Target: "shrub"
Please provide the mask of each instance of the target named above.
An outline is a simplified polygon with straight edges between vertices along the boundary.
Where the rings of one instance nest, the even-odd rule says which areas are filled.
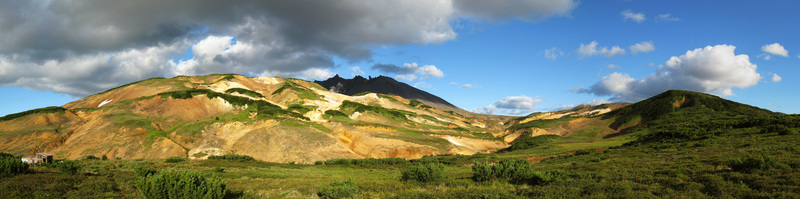
[[[101,160],[108,160],[108,159],[107,155],[103,155],[101,158]]]
[[[176,163],[185,161],[185,159],[180,157],[170,157],[165,160],[166,163]]]
[[[348,179],[344,181],[338,181],[334,180],[334,182],[329,185],[325,187],[320,188],[317,194],[320,198],[344,198],[351,197],[358,193],[359,189],[356,183],[352,179]]]
[[[493,172],[492,165],[488,163],[481,163],[477,162],[473,164],[472,169],[474,173],[472,178],[476,181],[486,181],[494,179],[496,176]]]
[[[577,151],[573,154],[577,156],[580,155],[587,155],[592,153],[591,151],[583,150],[579,150]]]
[[[157,173],[157,170],[153,168],[141,166],[139,165],[135,165],[134,167],[134,171],[137,176],[142,177],[146,177]]]
[[[215,167],[214,170],[214,172],[223,173],[224,172],[224,168],[220,167]]]
[[[507,160],[503,160],[499,162],[492,165],[488,163],[475,163],[472,169],[474,173],[473,176],[473,180],[480,181],[484,181],[491,180],[497,178],[507,179],[512,180],[522,180],[526,178],[529,174],[531,170],[531,166],[526,160],[522,159],[509,159]]]
[[[101,159],[93,155],[87,155],[89,156],[85,156],[84,159],[87,160],[96,160]]]
[[[74,175],[81,171],[83,166],[77,162],[65,160],[55,164],[57,169],[62,173]]]
[[[226,183],[218,178],[215,177],[209,178],[204,177],[198,174],[185,171],[179,171],[171,170],[169,171],[164,171],[151,175],[137,179],[135,184],[141,195],[145,198],[224,198],[226,190]]]
[[[761,155],[756,155],[758,156],[753,156],[742,159],[734,159],[729,161],[729,165],[733,171],[738,171],[751,172],[757,170],[768,170],[772,168],[777,168],[778,162],[774,157]]]
[[[21,159],[11,156],[7,156],[4,155],[0,156],[0,177],[8,177],[24,173],[28,168],[29,166],[28,164],[21,161]]]
[[[314,165],[323,165],[324,163],[324,161],[316,161],[315,160]]]
[[[425,164],[419,164],[411,166],[409,169],[402,171],[401,176],[401,180],[406,181],[413,180],[421,182],[435,182],[444,179],[445,167],[440,164],[429,163]]]
[[[556,170],[546,171],[535,171],[531,172],[529,176],[528,175],[526,180],[528,184],[535,185],[541,185],[550,183],[561,179],[565,177],[566,177],[566,171],[559,169],[554,169]]]
[[[244,155],[229,154],[220,156],[215,156],[213,155],[208,157],[208,159],[221,159],[235,161],[239,161],[241,162],[246,161],[250,161],[254,160],[254,158],[250,156]]]

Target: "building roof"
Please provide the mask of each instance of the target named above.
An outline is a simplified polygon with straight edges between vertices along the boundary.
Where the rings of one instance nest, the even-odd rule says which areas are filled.
[[[52,155],[47,153],[41,152],[39,153],[37,153],[37,155],[52,156]]]
[[[36,156],[34,155],[26,155],[22,156],[22,158],[36,158]]]

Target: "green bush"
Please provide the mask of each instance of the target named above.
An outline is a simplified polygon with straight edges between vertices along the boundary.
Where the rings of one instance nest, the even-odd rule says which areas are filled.
[[[474,172],[472,179],[479,182],[492,180],[492,179],[496,178],[496,175],[492,172],[495,171],[491,168],[494,167],[489,163],[483,163],[477,162],[473,164],[472,168],[473,174]]]
[[[563,178],[567,175],[566,171],[559,169],[554,169],[556,170],[546,171],[536,171],[530,172],[530,175],[526,177],[525,181],[529,184],[534,185],[540,185],[547,184],[552,182],[557,181]]]
[[[314,165],[322,165],[326,163],[323,161],[316,161],[315,160]]]
[[[101,160],[108,160],[108,159],[107,155],[102,155]]]
[[[401,180],[408,181],[412,180],[426,183],[429,182],[435,182],[440,181],[444,179],[445,167],[440,164],[429,163],[425,164],[419,164],[411,166],[409,169],[402,171],[401,176]]]
[[[93,155],[89,155],[83,158],[86,160],[96,160],[101,159]]]
[[[0,177],[8,177],[13,176],[24,173],[28,168],[30,166],[26,163],[22,162],[20,158],[9,156],[2,155],[1,157],[0,155]]]
[[[325,161],[325,164],[330,165],[393,165],[404,164],[408,162],[404,159],[400,158],[381,158],[377,159],[373,158],[366,158],[364,159],[332,159]]]
[[[220,167],[215,167],[214,170],[214,172],[223,173],[224,172],[224,168]]]
[[[198,174],[185,171],[179,171],[171,170],[169,171],[164,171],[151,175],[137,179],[135,184],[141,195],[145,198],[224,198],[226,190],[226,183],[218,178],[214,177],[208,178],[202,176]]]
[[[753,156],[742,159],[734,159],[729,161],[729,165],[733,171],[739,171],[750,172],[758,170],[768,170],[772,168],[776,168],[779,163],[774,157],[761,155],[756,155],[758,156]]]
[[[165,160],[166,163],[176,163],[185,161],[185,159],[180,157],[170,157]]]
[[[78,173],[82,170],[82,165],[76,162],[67,160],[66,160],[59,162],[55,163],[56,168],[62,173],[74,175]]]
[[[494,179],[499,178],[511,180],[523,180],[527,178],[532,170],[530,164],[526,160],[522,159],[506,159],[492,165],[488,163],[475,163],[472,168],[473,172],[473,180],[478,181],[485,181]]]
[[[139,165],[135,165],[134,167],[134,171],[137,176],[142,177],[146,177],[157,173],[157,170],[153,168],[141,166]]]
[[[254,160],[254,158],[250,156],[245,155],[227,154],[226,155],[218,156],[216,156],[212,155],[207,158],[210,159],[221,159],[235,161],[239,161],[241,162],[246,161],[250,161]]]
[[[320,188],[317,194],[320,198],[325,198],[323,199],[332,198],[346,198],[351,197],[358,193],[359,189],[355,181],[348,179],[344,181],[338,181],[334,180],[334,182],[329,185],[325,187]]]

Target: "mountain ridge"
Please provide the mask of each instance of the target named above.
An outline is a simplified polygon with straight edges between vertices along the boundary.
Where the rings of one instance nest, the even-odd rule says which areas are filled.
[[[360,93],[367,92],[398,95],[407,99],[414,99],[423,100],[435,103],[443,104],[448,106],[455,107],[454,105],[439,97],[401,82],[389,77],[383,76],[365,78],[357,75],[351,79],[344,79],[337,74],[335,76],[323,81],[316,81],[314,82],[334,92],[352,96]]]

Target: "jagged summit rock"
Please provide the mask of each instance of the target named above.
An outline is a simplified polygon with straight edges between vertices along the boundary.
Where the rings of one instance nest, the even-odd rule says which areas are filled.
[[[382,76],[365,78],[361,76],[356,76],[351,79],[347,79],[340,77],[338,74],[324,81],[314,81],[318,84],[325,88],[329,89],[330,91],[347,95],[354,95],[364,92],[368,92],[397,95],[407,99],[413,99],[422,100],[454,107],[454,105],[439,97],[422,90],[416,88],[405,83],[400,82],[390,77]]]

